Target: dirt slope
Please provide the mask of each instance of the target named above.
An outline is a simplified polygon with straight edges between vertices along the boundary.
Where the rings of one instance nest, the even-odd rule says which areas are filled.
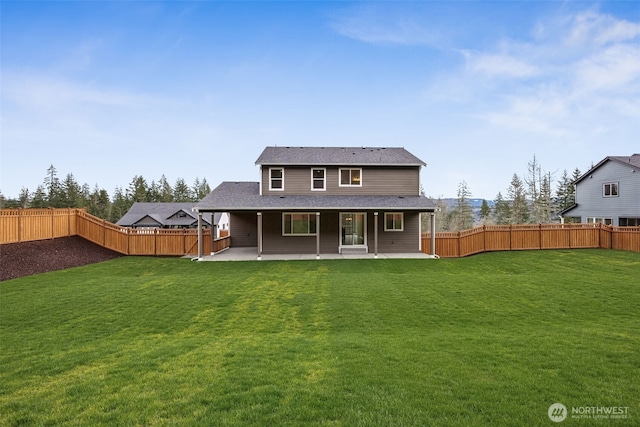
[[[0,281],[51,271],[64,269],[103,261],[119,257],[120,254],[92,243],[78,236],[67,237],[49,240],[0,245]]]

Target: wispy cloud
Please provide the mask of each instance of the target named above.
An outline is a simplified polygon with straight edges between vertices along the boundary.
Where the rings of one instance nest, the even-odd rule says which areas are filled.
[[[473,74],[480,74],[490,78],[496,77],[507,78],[526,78],[535,76],[541,73],[539,69],[536,65],[530,63],[525,59],[512,56],[507,54],[493,53],[477,53],[466,50],[460,51],[466,59],[468,71]]]
[[[398,8],[396,4],[389,4],[383,2],[356,6],[335,14],[330,24],[334,31],[343,36],[367,43],[385,45],[423,45],[435,47],[440,47],[446,40],[446,29],[426,19],[427,17],[414,14],[408,8]]]
[[[466,66],[452,79],[472,93],[465,99],[496,99],[501,102],[488,105],[482,102],[483,110],[473,114],[494,126],[557,137],[572,137],[589,134],[589,130],[597,127],[602,130],[615,125],[604,120],[614,114],[640,121],[640,24],[618,19],[609,15],[589,11],[558,21],[564,25],[550,30],[547,23],[546,34],[555,34],[534,40],[501,40],[490,46],[472,51],[462,51]],[[540,36],[539,27],[531,29],[536,36]]]

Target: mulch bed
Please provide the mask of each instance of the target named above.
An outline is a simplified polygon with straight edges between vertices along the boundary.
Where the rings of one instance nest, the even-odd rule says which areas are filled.
[[[51,271],[65,269],[104,261],[122,256],[118,253],[94,244],[78,236],[68,237],[46,240],[0,245],[0,281]]]

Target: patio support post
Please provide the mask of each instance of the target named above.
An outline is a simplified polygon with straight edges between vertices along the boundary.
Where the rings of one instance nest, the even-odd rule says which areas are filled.
[[[316,212],[316,259],[320,259],[320,212]]]
[[[198,260],[202,260],[203,246],[203,242],[202,221],[202,212],[198,210],[197,216],[198,238]]]
[[[210,255],[214,255],[215,251],[215,245],[216,229],[215,216],[215,212],[211,212],[211,240]]]
[[[374,258],[378,259],[378,228],[379,214],[378,212],[374,212]]]
[[[436,230],[435,223],[435,212],[431,212],[433,213],[430,213],[430,254],[432,255],[436,255],[435,252],[435,246],[436,248],[435,241]]]
[[[257,243],[258,247],[257,251],[258,253],[257,260],[261,260],[262,248],[262,212],[257,212]]]

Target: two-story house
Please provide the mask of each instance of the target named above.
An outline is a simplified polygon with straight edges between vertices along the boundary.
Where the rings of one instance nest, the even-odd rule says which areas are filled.
[[[640,226],[640,154],[634,154],[630,156],[608,156],[593,167],[575,181],[575,204],[559,213],[563,217],[577,217],[584,223],[601,223],[616,226]]]
[[[432,225],[436,206],[433,201],[421,195],[420,170],[426,164],[403,148],[337,147],[266,147],[256,162],[260,169],[260,182],[223,182],[193,208],[198,214],[225,211],[230,213],[231,247],[256,247],[258,259],[263,254],[289,254],[293,253],[314,254],[319,257],[321,253],[410,253],[421,252],[421,213],[431,213]],[[431,254],[435,246],[432,240]]]

